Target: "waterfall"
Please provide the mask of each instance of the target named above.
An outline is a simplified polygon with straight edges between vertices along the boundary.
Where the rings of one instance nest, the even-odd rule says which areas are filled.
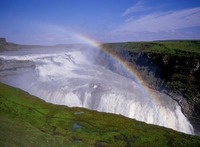
[[[82,50],[58,50],[42,51],[28,50],[30,51],[22,52],[19,56],[19,52],[5,53],[0,55],[0,59],[6,63],[9,61],[8,68],[4,66],[4,70],[0,70],[0,80],[5,83],[22,89],[48,102],[61,105],[65,105],[71,107],[77,106],[99,111],[120,114],[137,120],[170,128],[184,133],[193,134],[193,127],[183,114],[179,105],[168,96],[157,91],[152,91],[156,97],[152,97],[149,92],[146,91],[144,87],[129,79],[111,71],[104,67],[95,64],[89,60],[88,56],[84,54]],[[92,54],[88,55],[92,57]]]

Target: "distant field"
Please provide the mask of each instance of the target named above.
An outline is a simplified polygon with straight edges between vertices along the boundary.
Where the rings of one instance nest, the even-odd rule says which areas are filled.
[[[109,50],[110,49],[117,51],[125,50],[133,52],[147,52],[158,53],[162,53],[180,56],[191,56],[200,57],[200,40],[176,40],[172,41],[168,40],[169,41],[161,41],[141,42],[132,42],[112,43],[108,43],[102,44],[103,47]],[[8,43],[4,44],[0,44],[0,51],[10,50],[14,50],[22,48],[43,47],[46,47],[44,46],[34,45],[20,45],[11,43]],[[72,46],[70,45],[60,45],[55,46],[52,46],[53,47],[60,47]],[[51,47],[50,46],[46,46],[47,47]]]
[[[121,50],[125,50],[135,52],[146,52],[161,53],[174,55],[181,56],[195,56],[200,57],[200,40],[177,40],[175,41],[162,41],[144,42],[131,42],[115,43],[111,43],[103,44],[103,46],[107,49],[112,49],[117,51]]]

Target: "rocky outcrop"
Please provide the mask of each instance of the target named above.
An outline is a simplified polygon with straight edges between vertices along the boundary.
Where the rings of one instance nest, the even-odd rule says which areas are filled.
[[[4,44],[2,45],[6,44],[6,39],[4,38],[0,38],[0,43],[1,45]]]
[[[6,38],[0,38],[0,53],[1,51],[5,51],[16,50],[22,48],[22,45],[14,44],[15,43],[10,43],[6,41]]]

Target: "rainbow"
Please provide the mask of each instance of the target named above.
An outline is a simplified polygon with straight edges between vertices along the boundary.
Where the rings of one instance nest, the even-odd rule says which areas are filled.
[[[121,65],[124,69],[126,71],[131,74],[131,75],[136,82],[137,83],[138,83],[141,88],[142,89],[144,94],[149,96],[152,101],[151,101],[153,105],[154,105],[158,112],[159,113],[160,113],[162,117],[167,116],[166,111],[165,112],[162,106],[162,102],[161,104],[160,99],[153,90],[149,88],[149,86],[146,81],[142,78],[136,69],[127,62],[121,58],[118,54],[111,50],[101,45],[102,44],[88,37],[81,34],[79,34],[75,33],[74,36],[76,38],[83,42],[84,42],[104,52]]]
[[[136,82],[140,84],[143,88],[145,91],[143,92],[147,92],[152,98],[156,97],[156,96],[148,86],[148,85],[145,81],[140,75],[136,69],[131,65],[120,57],[118,54],[113,51],[108,49],[108,48],[102,46],[101,43],[98,42],[88,37],[81,34],[75,34],[74,36],[84,42],[89,44],[94,47],[101,50],[110,56],[117,62],[121,64],[119,65],[123,65],[122,66],[127,72],[131,74],[132,78],[136,80]],[[156,100],[158,99],[157,97]]]

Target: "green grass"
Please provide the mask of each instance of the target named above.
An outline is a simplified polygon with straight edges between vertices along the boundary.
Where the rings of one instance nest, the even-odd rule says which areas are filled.
[[[200,40],[178,40],[174,41],[161,41],[143,42],[133,42],[115,43],[109,43],[103,44],[104,47],[109,50],[109,49],[117,51],[121,51],[124,50],[134,52],[147,52],[167,54],[179,56],[187,56],[200,57]]]
[[[188,135],[165,128],[153,125],[151,125],[121,116],[112,114],[98,112],[81,108],[71,108],[64,106],[59,106],[47,103],[18,89],[5,85],[0,83],[0,146],[82,146],[154,146],[200,146],[200,137]],[[76,123],[76,127],[72,127],[75,125]]]

